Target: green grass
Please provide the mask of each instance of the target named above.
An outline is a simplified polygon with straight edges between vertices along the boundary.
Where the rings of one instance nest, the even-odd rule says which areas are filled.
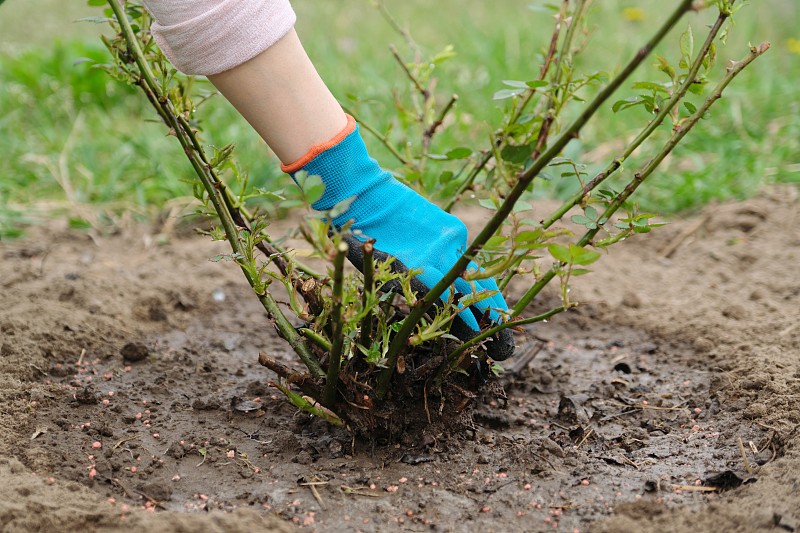
[[[53,0],[9,0],[0,7],[0,126],[0,237],[13,234],[42,215],[67,216],[75,220],[111,221],[125,211],[151,218],[190,195],[190,169],[174,139],[165,137],[164,130],[140,94],[113,81],[90,64],[107,61],[94,24],[72,22],[77,18],[100,13],[99,9]],[[800,54],[791,51],[800,37],[798,7],[794,0],[763,0],[740,11],[728,45],[720,51],[719,71],[724,59],[743,56],[748,41],[772,40],[774,48],[734,83],[703,124],[687,138],[639,198],[644,208],[667,214],[695,208],[713,199],[742,198],[773,182],[800,182],[800,94],[794,81],[800,77]],[[530,9],[531,0],[507,0],[499,4],[474,0],[445,0],[433,3],[417,0],[390,5],[396,18],[429,55],[452,43],[458,55],[437,68],[439,101],[454,93],[460,94],[458,118],[441,133],[432,151],[463,145],[481,148],[502,115],[502,103],[491,100],[504,79],[531,79],[552,27],[548,13]],[[387,129],[393,121],[392,91],[408,91],[408,84],[387,49],[394,42],[405,55],[411,51],[367,0],[296,2],[299,32],[313,60],[337,97],[346,102],[350,94],[360,97],[359,115],[380,129]],[[628,58],[666,11],[661,2],[649,2],[642,9],[640,22],[623,18],[622,9],[642,5],[641,1],[596,1],[591,20],[594,28],[586,54],[578,63],[578,71],[615,70]],[[264,144],[222,98],[213,98],[201,108],[207,142],[219,144],[236,143],[240,160],[257,183],[274,188],[291,188]],[[570,156],[596,169],[616,153],[620,139],[631,137],[647,118],[643,110],[635,109],[615,114],[606,108],[567,149]],[[564,180],[546,185],[538,194],[565,195],[576,185]],[[367,135],[372,153],[389,167],[394,163],[388,152]],[[678,31],[657,52],[675,58]],[[698,34],[710,17],[708,13],[688,17]],[[630,171],[649,154],[647,148],[625,167]],[[658,77],[652,67],[636,76],[636,80]],[[617,95],[621,99],[634,93],[627,87]]]

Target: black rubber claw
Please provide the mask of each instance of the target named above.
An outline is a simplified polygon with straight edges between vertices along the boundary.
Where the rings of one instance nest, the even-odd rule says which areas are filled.
[[[493,361],[504,361],[513,355],[515,348],[513,332],[508,328],[484,340],[482,344],[486,349],[487,354]],[[363,272],[363,243],[350,234],[342,237],[349,246],[348,259],[359,271]],[[480,334],[468,326],[464,320],[457,315],[449,332],[462,341],[466,341]],[[420,297],[424,296],[430,289],[414,277],[411,282],[411,289]],[[393,281],[383,285],[381,290],[389,292],[402,292],[399,282]],[[401,262],[395,259],[390,266],[394,273],[406,273],[409,269]],[[387,261],[393,257],[375,248],[373,255],[375,261]],[[471,306],[470,309],[476,317],[480,324],[483,314]],[[489,327],[496,326],[493,322]]]
[[[486,349],[487,355],[493,360],[498,361],[502,361],[507,359],[513,355],[515,348],[515,343],[513,333],[510,329],[505,329],[490,337],[484,340],[482,344]],[[454,320],[450,332],[462,341],[468,341],[480,333],[471,329],[458,315]],[[470,307],[471,312],[476,313],[476,318],[480,319],[480,314]],[[488,327],[490,328],[497,325],[492,322]]]

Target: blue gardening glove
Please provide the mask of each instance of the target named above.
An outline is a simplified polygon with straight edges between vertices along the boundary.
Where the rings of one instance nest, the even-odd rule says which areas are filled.
[[[354,119],[348,116],[348,126],[329,143],[314,147],[302,160],[282,168],[292,174],[300,170],[320,176],[325,185],[324,195],[311,206],[316,210],[325,211],[350,198],[355,198],[345,211],[332,220],[332,225],[339,229],[352,219],[349,260],[361,271],[363,266],[362,242],[374,238],[375,260],[395,259],[391,266],[397,273],[413,269],[421,271],[412,282],[412,289],[421,296],[437,283],[459,258],[467,247],[467,228],[461,220],[441,209],[398,181],[369,156]],[[494,279],[485,279],[471,282],[458,277],[454,284],[456,292],[466,296],[473,293],[473,283],[476,291],[497,291],[493,295],[460,312],[452,324],[451,333],[463,341],[480,333],[479,323],[488,310],[488,319],[495,324],[501,320],[498,311],[508,309]],[[510,330],[505,330],[486,342],[488,356],[496,360],[505,360],[514,352],[513,335]],[[479,267],[472,261],[467,269],[474,272]],[[449,290],[441,299],[448,300]]]

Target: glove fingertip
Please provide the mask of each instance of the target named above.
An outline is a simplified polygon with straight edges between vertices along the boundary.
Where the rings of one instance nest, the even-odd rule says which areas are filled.
[[[504,329],[493,336],[491,341],[486,344],[487,350],[487,354],[492,360],[499,361],[505,360],[512,356],[515,350],[515,345],[513,332],[509,329]]]

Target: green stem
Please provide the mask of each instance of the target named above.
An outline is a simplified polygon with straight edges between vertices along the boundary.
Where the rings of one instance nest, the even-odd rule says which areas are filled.
[[[727,68],[727,73],[694,114],[688,118],[685,124],[676,128],[670,138],[656,155],[641,169],[635,173],[634,177],[619,194],[615,197],[599,218],[608,220],[624,203],[633,193],[654,171],[663,160],[698,122],[715,102],[721,97],[722,93],[729,83],[749,64],[769,49],[770,44],[766,42],[756,47],[752,47],[749,55]],[[521,313],[525,308],[565,264],[557,262],[535,285],[528,290],[513,308],[511,315],[515,316]],[[589,230],[577,241],[576,245],[582,247],[588,245],[603,226],[599,225],[596,229]]]
[[[360,344],[368,350],[371,347],[372,341],[371,337],[373,316],[372,308],[369,303],[370,298],[374,291],[374,263],[373,261],[374,249],[372,240],[363,244],[363,269],[364,285],[362,295],[362,308],[367,310],[365,315],[362,319],[360,333]]]
[[[164,121],[174,132],[204,187],[219,217],[233,252],[239,256],[245,256],[240,243],[238,230],[227,207],[227,203],[217,185],[218,180],[201,154],[195,149],[191,139],[191,128],[185,129],[167,98],[161,94],[159,86],[147,63],[122,6],[115,0],[107,0],[118,22],[129,51],[133,55],[141,76],[140,85]],[[321,368],[311,353],[307,345],[285,316],[272,296],[267,293],[257,293],[258,298],[280,332],[311,372],[317,375],[324,375]],[[253,289],[260,284],[260,280],[254,279],[243,265],[241,269]]]
[[[320,334],[309,328],[298,328],[298,332],[304,337],[308,339],[326,352],[330,353],[332,346],[330,341]]]
[[[443,206],[443,210],[449,213],[465,192],[472,187],[475,179],[492,158],[492,151],[488,150],[483,156],[447,203]],[[539,74],[538,80],[543,80],[546,76],[556,51],[558,39],[569,0],[564,0],[561,9],[558,20],[554,29],[548,49],[548,51]],[[506,128],[516,123],[519,119],[535,93],[537,93],[537,89],[529,89],[519,104],[514,110]],[[492,136],[492,144],[494,147],[494,136]]]
[[[692,115],[686,119],[685,124],[677,125],[672,135],[657,154],[641,169],[635,173],[634,178],[614,199],[602,214],[601,219],[609,220],[612,215],[622,206],[633,193],[655,170],[660,164],[702,118],[714,103],[720,99],[724,90],[741,71],[770,48],[769,42],[765,42],[760,45],[751,47],[749,54],[739,61],[734,63],[726,69],[726,74],[710,94]],[[587,245],[602,228],[601,224],[594,229],[588,230],[576,244],[582,247]]]
[[[571,50],[576,30],[579,25],[586,4],[586,0],[579,0],[578,5],[572,14],[562,46],[557,58],[553,74],[553,80],[552,82],[553,90],[547,100],[545,117],[539,130],[535,146],[530,159],[535,160],[540,156],[550,134],[552,126],[560,109],[563,107],[563,103],[557,107],[556,97],[562,83],[562,78],[564,71],[562,67],[564,61],[571,61]]]
[[[448,102],[442,109],[437,117],[426,130],[423,135],[423,142],[426,138],[429,142],[438,129],[443,123],[447,115],[452,109],[455,104],[458,100],[458,94],[453,94]]]
[[[517,273],[517,269],[520,267],[524,257],[520,257],[511,264],[508,269],[508,274],[504,277],[498,282],[498,290],[502,293]]]
[[[387,353],[387,368],[383,370],[379,378],[377,393],[379,397],[384,397],[392,376],[398,355],[421,318],[441,295],[466,268],[474,256],[502,225],[527,187],[552,159],[556,157],[621,84],[632,74],[655,47],[691,7],[692,0],[681,0],[678,7],[656,33],[636,54],[616,77],[596,95],[579,116],[572,122],[552,145],[525,171],[519,177],[519,181],[512,189],[501,206],[461,257],[436,285],[414,306],[394,338]]]
[[[465,192],[472,187],[474,180],[483,169],[492,157],[492,151],[487,151],[480,160],[470,172],[458,189],[448,202],[444,205],[443,210],[449,213]]]
[[[579,191],[565,202],[546,219],[542,223],[542,227],[546,229],[559,220],[573,207],[581,203],[587,194],[593,190],[621,167],[625,160],[648,138],[652,135],[671,111],[686,94],[693,83],[712,44],[724,23],[729,16],[726,12],[721,11],[715,23],[710,29],[702,48],[692,64],[684,82],[662,106],[658,113],[626,148],[622,154],[611,162],[608,167],[598,174]]]
[[[426,102],[429,99],[431,95],[429,91],[423,86],[419,80],[410,70],[394,45],[389,45],[390,51],[396,61],[421,95]]]
[[[560,306],[545,313],[524,319],[513,321],[508,321],[498,325],[480,333],[480,334],[465,342],[460,346],[448,355],[447,359],[450,364],[462,354],[472,347],[477,345],[486,339],[505,329],[543,321],[566,310],[566,306]]]
[[[359,118],[353,110],[343,105],[342,107],[344,111],[354,117],[357,123],[378,139],[399,162],[405,166],[409,165],[408,161],[394,146],[388,138],[388,137],[382,134],[373,127]]]
[[[329,354],[327,377],[323,400],[324,405],[329,408],[333,408],[336,399],[339,371],[340,371],[344,338],[342,317],[343,305],[344,270],[344,261],[349,249],[348,243],[340,242],[337,247],[333,263],[333,282],[332,307],[330,319],[332,324],[332,344]]]
[[[570,0],[563,0],[561,6],[548,49],[541,67],[538,80],[544,80],[556,54],[558,41],[560,34],[563,22],[566,17],[566,11]],[[520,117],[522,113],[527,107],[534,94],[538,91],[534,89],[530,89],[516,108],[511,118],[508,123],[509,126],[515,124]]]

